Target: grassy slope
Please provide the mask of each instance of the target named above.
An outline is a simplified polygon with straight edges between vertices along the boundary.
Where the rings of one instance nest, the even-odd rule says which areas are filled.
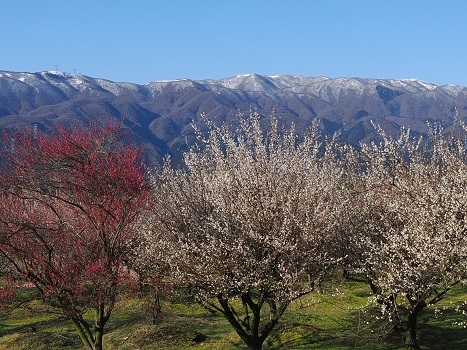
[[[366,285],[353,282],[347,282],[340,286],[334,286],[323,295],[317,294],[311,295],[292,304],[276,330],[265,344],[265,349],[341,349],[401,349],[401,341],[383,322],[376,320],[377,308],[369,302],[368,290]],[[165,302],[163,306],[164,314],[157,325],[153,325],[140,300],[134,299],[120,302],[107,326],[104,344],[106,349],[136,350],[167,349],[244,349],[243,344],[227,322],[219,315],[214,315],[194,305],[187,306],[174,300]],[[31,305],[33,312],[19,308],[0,322],[0,350],[7,349],[27,350],[82,349],[80,340],[71,324],[38,303]],[[467,330],[462,327],[451,325],[455,321],[463,317],[453,312],[451,306],[436,318],[434,308],[430,308],[422,314],[419,326],[419,340],[423,349],[467,349]],[[458,289],[438,307],[442,309],[467,299],[467,289]],[[202,342],[193,341],[197,334],[204,334],[208,338]],[[37,332],[30,332],[34,326]]]

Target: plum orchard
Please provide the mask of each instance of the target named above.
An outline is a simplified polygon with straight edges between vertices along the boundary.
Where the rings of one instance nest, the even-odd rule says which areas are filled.
[[[346,146],[338,147],[332,139],[322,145],[315,127],[308,135],[299,138],[294,130],[280,130],[274,117],[266,133],[257,114],[241,120],[239,129],[233,132],[225,125],[217,127],[208,123],[207,137],[198,130],[199,144],[185,154],[183,167],[176,171],[168,160],[159,171],[154,171],[147,185],[139,150],[124,144],[122,126],[70,128],[61,127],[50,135],[19,132],[3,135],[4,144],[0,167],[0,264],[4,276],[12,280],[11,287],[33,284],[46,303],[60,309],[74,323],[87,349],[102,349],[102,335],[118,295],[139,272],[150,283],[162,280],[188,290],[201,305],[224,316],[249,348],[260,349],[292,301],[314,290],[327,271],[344,263],[346,272],[364,276],[388,320],[401,335],[408,349],[419,349],[416,334],[417,317],[426,307],[437,303],[456,285],[466,280],[467,262],[467,156],[465,144],[454,138],[445,138],[435,127],[428,142],[411,138],[406,130],[395,140],[380,130],[383,142],[363,144],[359,150]],[[0,297],[11,301],[12,290],[3,286],[0,290]],[[83,315],[90,309],[94,309],[95,319],[92,324]]]
[[[58,308],[74,323],[85,346],[89,349],[101,349],[104,327],[110,316],[121,288],[132,281],[132,277],[127,262],[137,233],[135,226],[138,217],[146,207],[149,188],[145,181],[145,173],[139,149],[124,144],[123,139],[125,135],[121,125],[110,125],[103,127],[92,123],[89,127],[59,127],[54,133],[34,135],[27,131],[3,134],[3,149],[0,173],[0,254],[8,263],[2,272],[13,279],[18,286],[28,282],[35,286],[45,303]],[[90,309],[94,309],[95,317],[92,325],[83,315]]]
[[[145,261],[164,261],[177,285],[185,286],[204,307],[221,312],[250,349],[259,349],[291,301],[313,290],[313,282],[340,261],[346,261],[346,272],[363,274],[388,320],[401,335],[408,349],[419,349],[416,334],[417,317],[423,309],[440,301],[451,288],[466,279],[467,241],[466,229],[467,173],[466,152],[462,142],[441,136],[441,131],[433,129],[430,140],[410,139],[408,131],[402,131],[399,139],[393,139],[380,130],[383,142],[362,145],[359,151],[348,146],[338,147],[332,142],[321,146],[315,131],[299,140],[293,131],[280,133],[274,120],[270,132],[265,136],[257,115],[242,121],[240,129],[233,133],[226,127],[210,127],[208,138],[201,138],[203,149],[194,148],[185,155],[185,169],[174,171],[168,162],[153,178],[156,206],[149,218],[146,231],[147,245],[141,253]]]

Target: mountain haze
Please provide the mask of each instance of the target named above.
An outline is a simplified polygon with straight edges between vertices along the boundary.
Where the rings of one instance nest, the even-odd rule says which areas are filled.
[[[286,126],[293,122],[299,130],[306,129],[314,119],[319,119],[321,128],[328,133],[339,132],[341,138],[353,144],[374,138],[376,134],[371,124],[372,120],[391,133],[397,133],[401,126],[410,127],[414,134],[427,132],[426,121],[438,121],[443,123],[448,132],[452,126],[457,106],[460,119],[467,119],[467,87],[452,85],[439,86],[414,79],[393,80],[389,79],[337,78],[295,76],[289,75],[267,76],[255,74],[240,75],[218,80],[191,80],[187,79],[151,82],[143,85],[114,82],[108,80],[54,71],[30,73],[0,71],[0,128],[30,127],[33,123],[43,130],[55,122],[77,123],[81,120],[116,118],[125,117],[126,124],[132,127],[132,134],[137,141],[143,143],[152,160],[160,161],[164,154],[179,155],[194,139],[191,122],[199,123],[201,113],[217,122],[224,121],[234,124],[238,119],[239,111],[247,115],[252,108],[266,119],[274,113]]]

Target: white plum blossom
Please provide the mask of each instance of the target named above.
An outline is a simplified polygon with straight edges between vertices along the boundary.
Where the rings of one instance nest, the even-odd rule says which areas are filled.
[[[325,150],[318,137],[316,127],[307,135],[298,137],[293,127],[289,130],[280,129],[274,117],[266,134],[260,125],[261,118],[253,113],[249,118],[242,119],[239,129],[232,133],[227,125],[220,126],[208,125],[209,132],[206,138],[198,131],[201,146],[192,148],[184,157],[184,169],[174,171],[169,161],[153,178],[155,206],[149,219],[150,228],[146,235],[148,245],[146,249],[149,259],[164,261],[169,267],[171,277],[178,285],[185,286],[202,305],[223,314],[249,348],[259,349],[291,301],[313,290],[314,284],[337,260],[333,236],[343,202],[339,195],[343,170],[337,167],[332,146]],[[268,309],[269,317],[259,315],[263,309]]]
[[[348,206],[348,220],[342,227],[348,232],[346,245],[349,251],[350,269],[365,275],[377,300],[382,306],[384,313],[404,339],[406,347],[410,349],[419,349],[416,337],[417,316],[426,306],[438,303],[452,287],[465,280],[467,256],[467,174],[466,151],[460,139],[444,137],[440,127],[431,126],[431,137],[426,141],[411,138],[409,130],[402,130],[399,139],[393,139],[380,130],[383,142],[364,144],[360,152],[349,158],[349,168],[353,168],[349,181],[350,197],[354,204]]]

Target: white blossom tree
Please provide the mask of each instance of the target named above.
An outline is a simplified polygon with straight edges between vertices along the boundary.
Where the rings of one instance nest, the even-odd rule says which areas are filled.
[[[192,148],[184,157],[186,169],[174,171],[169,162],[153,178],[155,206],[149,221],[150,225],[146,235],[147,245],[138,253],[155,262],[165,262],[175,283],[186,287],[202,306],[222,313],[250,349],[261,349],[264,342],[286,309],[293,300],[313,290],[314,282],[335,263],[333,229],[338,219],[341,199],[339,195],[341,172],[335,164],[332,152],[324,152],[315,127],[311,133],[299,139],[293,128],[289,131],[279,130],[277,121],[273,118],[267,135],[260,126],[260,116],[253,114],[242,120],[239,129],[232,133],[226,125],[218,127],[209,124],[209,136],[201,137],[202,146]]]
[[[411,139],[409,131],[402,131],[399,139],[393,139],[380,130],[383,140],[381,144],[372,143],[363,145],[360,153],[351,159],[350,183],[352,204],[348,206],[348,222],[344,226],[348,233],[346,242],[353,271],[362,273],[366,276],[377,301],[381,304],[385,315],[393,324],[394,329],[401,334],[407,349],[420,349],[416,335],[416,326],[419,313],[428,306],[438,303],[451,288],[465,279],[467,259],[467,227],[466,223],[467,199],[467,174],[466,151],[462,142],[453,138],[443,137],[439,128],[433,127],[430,139],[423,143],[421,139]]]

